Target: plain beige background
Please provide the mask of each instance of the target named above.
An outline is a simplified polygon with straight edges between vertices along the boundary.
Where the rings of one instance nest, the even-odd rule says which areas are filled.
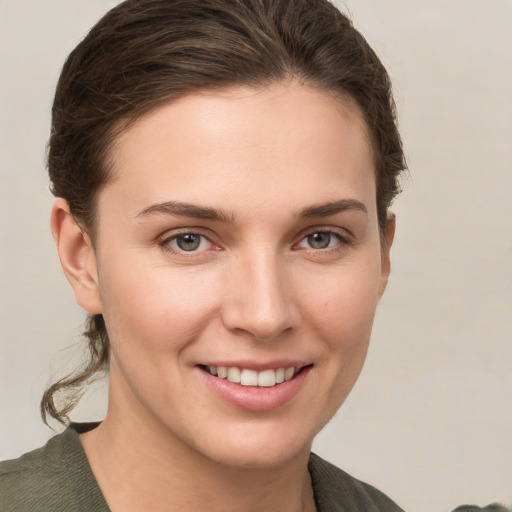
[[[512,505],[512,0],[346,0],[343,5],[383,59],[394,81],[410,172],[396,205],[398,227],[390,285],[378,312],[370,353],[360,381],[338,415],[316,440],[316,451],[354,475],[384,490],[410,512],[447,511],[466,501],[483,505],[497,500]],[[38,403],[44,387],[80,356],[80,348],[65,348],[80,341],[82,316],[60,271],[49,229],[48,218],[51,201],[43,162],[53,90],[64,58],[93,23],[116,2],[112,0],[0,0],[0,327],[0,459],[13,457],[42,444],[52,433],[39,420]],[[105,406],[104,385],[95,386],[73,417],[77,420],[100,419]]]

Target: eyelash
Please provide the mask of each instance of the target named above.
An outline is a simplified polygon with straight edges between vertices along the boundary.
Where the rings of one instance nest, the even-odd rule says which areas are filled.
[[[329,244],[332,242],[332,238],[336,239],[338,243],[332,247],[318,248],[310,247],[305,247],[305,250],[316,253],[320,252],[323,253],[329,253],[339,251],[348,246],[351,246],[353,242],[352,238],[347,235],[331,229],[317,229],[304,234],[299,243],[299,244],[305,241],[310,237],[314,235],[327,235],[330,237]]]
[[[328,235],[335,238],[338,242],[334,247],[329,247],[318,249],[311,247],[305,247],[304,249],[309,252],[320,253],[329,253],[339,251],[346,247],[352,246],[354,243],[352,236],[332,229],[319,229],[317,228],[302,235],[300,240],[294,247],[306,240],[310,236],[319,234],[322,235]],[[180,237],[190,235],[202,238],[200,244],[203,240],[207,240],[209,244],[216,246],[208,236],[199,232],[191,230],[185,230],[185,231],[174,233],[170,236],[167,236],[157,243],[164,250],[181,256],[190,257],[194,257],[207,251],[208,249],[200,251],[195,250],[187,251],[176,247],[172,247],[171,243],[176,241]],[[221,250],[217,245],[215,250]]]
[[[165,238],[158,242],[158,244],[163,250],[182,256],[189,257],[193,257],[198,254],[205,252],[206,251],[195,251],[197,250],[189,251],[183,250],[178,247],[175,248],[171,246],[171,243],[175,241],[180,237],[184,237],[188,235],[196,236],[201,238],[200,243],[203,243],[203,240],[207,240],[209,244],[215,245],[208,236],[196,231],[190,230],[185,230],[181,232],[174,233],[170,236],[166,236]]]

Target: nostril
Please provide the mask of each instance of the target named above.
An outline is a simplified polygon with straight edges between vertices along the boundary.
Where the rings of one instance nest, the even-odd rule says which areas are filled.
[[[286,272],[279,272],[275,264],[268,264],[270,257],[268,253],[263,264],[259,259],[250,265],[245,265],[242,273],[233,276],[235,285],[233,292],[223,304],[221,316],[224,326],[229,330],[240,335],[247,334],[256,340],[265,341],[273,340],[294,329],[298,325],[300,317],[299,310],[295,303],[296,297],[289,296],[289,291],[285,281]]]

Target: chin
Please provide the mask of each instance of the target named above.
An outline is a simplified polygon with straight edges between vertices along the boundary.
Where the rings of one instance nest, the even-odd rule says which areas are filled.
[[[261,446],[256,449],[248,449],[239,447],[237,452],[231,453],[213,453],[210,458],[215,462],[224,466],[241,469],[250,469],[255,470],[262,469],[269,470],[283,466],[302,455],[309,454],[310,448],[309,446],[300,450],[282,450],[276,451],[270,448]]]
[[[284,428],[255,427],[252,433],[249,428],[237,435],[231,433],[227,433],[219,439],[210,439],[207,445],[200,442],[200,446],[196,446],[196,450],[206,456],[211,460],[222,465],[236,468],[253,469],[270,469],[282,466],[299,457],[308,458],[311,447],[313,436],[306,436],[291,432]]]

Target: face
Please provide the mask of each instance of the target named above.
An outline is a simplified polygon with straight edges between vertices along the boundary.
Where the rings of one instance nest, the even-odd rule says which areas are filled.
[[[273,467],[309,450],[313,438],[340,406],[358,378],[366,354],[376,305],[384,289],[389,269],[388,250],[380,245],[375,196],[374,161],[363,119],[350,99],[332,96],[293,83],[265,89],[241,89],[187,96],[147,114],[122,134],[112,153],[115,177],[99,194],[96,255],[99,296],[97,308],[104,315],[112,345],[109,415],[149,428],[181,448],[230,466]]]

